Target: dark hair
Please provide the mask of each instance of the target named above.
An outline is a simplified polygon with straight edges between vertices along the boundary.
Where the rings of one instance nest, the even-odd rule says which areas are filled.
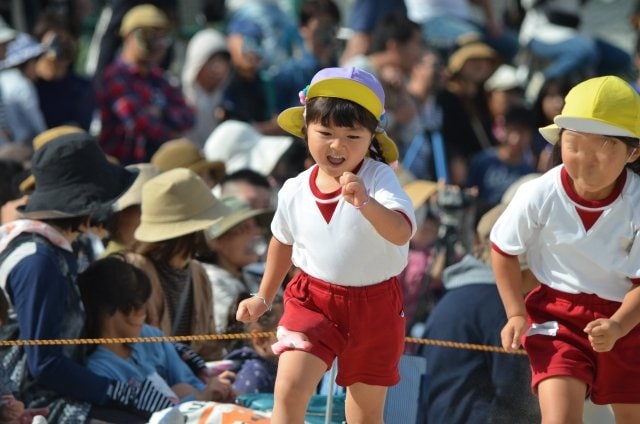
[[[9,201],[20,198],[22,194],[19,189],[19,183],[26,175],[24,167],[20,162],[10,159],[1,158],[0,161],[0,206],[3,205]]]
[[[100,334],[100,320],[103,315],[112,316],[118,311],[126,314],[130,312],[144,307],[151,294],[151,284],[149,279],[142,270],[129,263],[120,255],[112,255],[95,261],[83,272],[79,275],[77,280],[86,312],[86,329],[88,338],[98,338]]]
[[[384,52],[387,48],[387,43],[392,40],[397,42],[402,45],[406,44],[414,37],[416,33],[421,33],[420,26],[409,19],[403,10],[396,10],[385,15],[375,26],[371,38],[371,42],[368,53]]]
[[[515,105],[510,107],[505,114],[504,118],[505,122],[505,125],[512,125],[532,129],[534,128],[533,117],[533,112],[528,108],[524,106],[520,105]]]
[[[76,232],[81,232],[80,226],[85,225],[89,225],[89,215],[82,215],[84,216],[65,218],[43,219],[41,221],[65,231]]]
[[[271,187],[268,178],[262,174],[252,169],[244,168],[227,175],[225,177],[222,184],[229,182],[241,181],[246,182],[253,186],[262,187],[270,189]]]
[[[352,127],[358,124],[369,130],[374,135],[378,124],[378,120],[373,114],[363,107],[356,103],[346,99],[326,97],[315,97],[308,100],[306,104],[306,115],[305,120],[307,124],[313,122],[319,122],[325,126],[334,125],[340,127]],[[374,137],[370,149],[370,156],[374,159],[380,161],[385,162],[378,142]],[[306,128],[303,128],[303,132],[306,139]]]
[[[327,16],[337,23],[340,22],[341,17],[339,8],[333,0],[307,0],[302,3],[299,15],[299,26],[306,26],[310,20],[316,17],[323,16]]]
[[[175,256],[183,254],[193,257],[204,248],[205,240],[202,231],[198,231],[186,235],[167,240],[152,243],[142,242],[136,244],[133,250],[137,253],[141,254],[158,263],[167,263]]]
[[[552,78],[545,81],[540,89],[532,106],[532,111],[534,115],[535,123],[535,127],[542,127],[550,124],[544,114],[543,107],[543,103],[544,99],[552,90],[556,90],[561,97],[565,97],[574,85],[572,80],[566,77],[559,77],[555,78]]]

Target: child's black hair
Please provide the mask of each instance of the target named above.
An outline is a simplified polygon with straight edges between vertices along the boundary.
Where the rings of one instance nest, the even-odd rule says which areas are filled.
[[[520,105],[514,105],[509,108],[506,112],[504,117],[505,125],[516,126],[524,128],[534,129],[534,115],[532,111],[528,108],[524,106]]]
[[[86,330],[88,338],[98,338],[100,334],[100,321],[103,316],[113,316],[118,310],[126,314],[134,310],[143,308],[151,294],[151,283],[148,277],[142,270],[127,262],[122,255],[112,255],[95,261],[83,272],[79,275],[77,280],[86,312]]]
[[[368,130],[375,135],[378,124],[378,119],[370,112],[359,104],[346,99],[327,97],[315,97],[308,100],[306,104],[306,113],[305,120],[306,124],[315,122],[319,122],[324,126],[334,125],[340,127],[352,127],[360,125]],[[377,139],[374,137],[369,150],[369,154],[371,158],[386,163]],[[306,132],[305,128],[302,132]]]

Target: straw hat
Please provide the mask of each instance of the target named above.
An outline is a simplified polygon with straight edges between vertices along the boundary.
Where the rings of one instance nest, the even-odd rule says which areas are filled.
[[[120,28],[120,35],[124,37],[137,28],[151,27],[152,28],[169,28],[169,22],[167,17],[163,11],[151,4],[143,4],[132,8],[124,15]]]
[[[199,174],[206,170],[212,173],[212,177],[217,182],[223,181],[225,174],[225,166],[224,162],[218,160],[212,161],[207,160],[194,143],[185,138],[181,138],[164,142],[151,158],[150,163],[163,172],[177,168],[188,168]]]
[[[132,171],[139,173],[138,174],[134,182],[130,188],[113,204],[113,212],[119,212],[131,206],[140,205],[142,201],[142,188],[144,184],[152,178],[160,174],[161,172],[158,168],[151,164],[145,163],[138,164],[134,164],[126,166],[125,169]]]
[[[273,209],[253,209],[248,204],[235,197],[232,196],[221,199],[226,209],[224,216],[221,220],[214,224],[206,231],[210,238],[218,238],[237,225],[251,218],[256,218],[260,226],[266,227],[273,217],[274,213]]]
[[[565,98],[565,104],[560,115],[556,115],[552,124],[538,130],[549,143],[554,144],[559,140],[561,128],[568,129],[580,132],[604,135],[640,138],[640,97],[629,83],[616,76],[605,76],[590,79],[582,82],[571,89]]]
[[[329,97],[349,100],[365,108],[382,124],[384,111],[385,94],[380,82],[370,73],[355,67],[343,68],[322,68],[312,79],[310,85],[301,92],[301,100],[304,104],[309,100],[316,97]],[[286,109],[280,113],[277,119],[279,126],[288,132],[300,138],[304,138],[302,131],[305,126],[304,114],[306,106],[299,106]],[[397,161],[399,156],[397,146],[380,125],[375,134],[386,162],[391,163]]]
[[[214,197],[210,190],[202,179],[194,172],[185,168],[176,168],[163,173],[153,178],[144,184],[142,188],[141,221],[133,236],[138,240],[145,242],[157,242],[171,239],[203,230],[220,221],[228,210],[221,201]]]
[[[136,174],[109,162],[95,140],[85,132],[69,133],[53,137],[35,152],[32,162],[32,171],[38,184],[26,204],[17,210],[26,218],[39,219],[64,218],[89,215],[111,207],[114,201],[128,189],[136,178]]]
[[[412,202],[413,208],[417,210],[420,207],[432,196],[438,192],[438,185],[436,182],[424,180],[413,180],[404,185],[403,188],[406,193]]]
[[[475,42],[463,45],[451,54],[448,61],[448,69],[451,74],[455,74],[459,72],[467,61],[471,59],[486,59],[494,61],[497,67],[499,60],[499,56],[497,52],[489,46],[480,42]]]

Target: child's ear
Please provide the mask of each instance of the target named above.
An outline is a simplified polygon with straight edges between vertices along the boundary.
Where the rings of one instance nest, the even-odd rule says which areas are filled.
[[[640,156],[640,150],[638,147],[634,147],[630,154],[629,155],[627,161],[627,163],[632,163],[636,161]]]

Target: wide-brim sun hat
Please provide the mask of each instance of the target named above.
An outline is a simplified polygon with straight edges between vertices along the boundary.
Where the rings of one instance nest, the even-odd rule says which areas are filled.
[[[141,221],[134,234],[135,239],[144,242],[158,242],[172,239],[207,229],[222,219],[228,210],[220,200],[215,197],[202,179],[194,172],[185,168],[176,168],[163,173],[146,182],[142,188]]]
[[[134,182],[131,186],[113,205],[113,212],[119,212],[131,206],[141,205],[142,199],[142,186],[148,181],[161,173],[159,169],[153,165],[148,163],[140,163],[126,166],[125,169],[133,172],[137,172],[137,176]]]
[[[301,102],[305,103],[309,100],[316,97],[326,97],[343,99],[351,101],[365,108],[379,121],[379,127],[374,134],[378,142],[386,163],[397,162],[399,155],[398,148],[393,140],[388,136],[383,127],[385,94],[380,82],[371,74],[361,69],[354,67],[343,68],[339,67],[321,69],[312,79],[309,86],[302,91]],[[287,108],[278,115],[277,122],[282,129],[300,138],[304,138],[303,131],[305,124],[304,118],[305,106]]]
[[[431,197],[438,192],[438,183],[431,181],[418,179],[407,183],[402,187],[412,202],[413,208],[417,210],[420,207]]]
[[[466,62],[471,59],[484,59],[493,61],[496,67],[500,64],[500,56],[495,50],[485,43],[479,42],[473,42],[471,43],[465,44],[460,47],[451,54],[448,60],[447,68],[451,74],[456,74],[461,71]]]
[[[30,35],[25,33],[19,33],[14,39],[7,44],[6,58],[0,62],[0,69],[6,69],[18,66],[28,61],[28,60],[37,58],[46,52],[46,48]]]
[[[208,236],[213,239],[218,238],[237,225],[250,219],[255,218],[259,226],[266,227],[274,216],[274,210],[270,209],[253,209],[247,204],[236,197],[230,196],[221,199],[227,211],[222,219],[207,229]]]
[[[227,120],[218,125],[212,132],[206,141],[203,149],[205,157],[211,161],[221,161],[225,164],[226,172],[230,174],[242,169],[250,169],[268,177],[282,156],[289,148],[293,142],[293,137],[287,136],[264,135],[259,132],[249,123],[233,120]]]
[[[216,182],[220,182],[224,179],[225,173],[225,164],[222,160],[208,161],[195,144],[185,137],[164,142],[151,158],[150,162],[163,172],[177,168],[188,168],[199,174],[204,171],[210,172],[212,177]]]
[[[169,27],[169,20],[164,12],[152,4],[143,4],[131,8],[124,16],[120,28],[120,35],[124,37],[137,28],[161,28],[165,29]]]
[[[71,134],[87,134],[82,128],[68,125],[64,125],[49,129],[37,135],[32,142],[34,152],[35,151],[39,150],[44,144],[52,140],[54,140],[64,135]],[[35,178],[32,173],[20,183],[19,188],[22,193],[27,193],[34,190],[36,183]]]
[[[555,116],[553,124],[538,129],[541,134],[550,144],[555,144],[559,140],[561,129],[567,129],[579,132],[602,135],[640,138],[640,97],[629,83],[616,76],[604,76],[589,79],[578,84],[571,89],[565,98],[565,104],[560,115]]]
[[[50,140],[35,152],[32,162],[32,172],[37,183],[35,189],[24,206],[18,208],[18,212],[25,218],[38,219],[49,219],[66,218],[90,215],[110,207],[133,183],[137,174],[127,170],[121,166],[110,163],[93,137],[85,132],[60,135]]]

